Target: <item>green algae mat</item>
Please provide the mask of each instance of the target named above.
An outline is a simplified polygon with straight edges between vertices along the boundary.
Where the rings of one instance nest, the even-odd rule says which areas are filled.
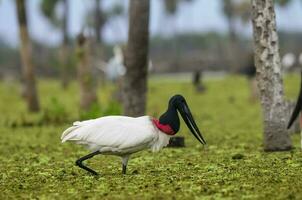
[[[180,132],[176,135],[185,137],[186,148],[166,148],[158,153],[145,151],[132,155],[128,165],[127,175],[121,175],[120,157],[98,155],[86,163],[100,173],[101,177],[94,177],[74,165],[75,160],[89,152],[80,146],[69,143],[61,144],[60,137],[63,130],[70,126],[72,122],[84,116],[79,112],[78,106],[79,98],[77,84],[73,83],[65,92],[61,90],[58,82],[53,80],[44,80],[39,82],[39,91],[42,107],[41,114],[28,114],[20,97],[20,92],[17,84],[7,81],[0,82],[0,184],[0,199],[302,199],[302,154],[300,150],[300,136],[296,134],[292,136],[295,149],[287,152],[267,153],[262,151],[262,135],[261,112],[259,103],[251,101],[248,82],[244,77],[234,76],[229,76],[219,79],[210,79],[205,82],[206,92],[201,94],[197,93],[189,81],[179,80],[154,78],[149,81],[148,99],[148,114],[157,117],[165,111],[169,97],[174,94],[179,93],[185,96],[198,125],[202,132],[208,144],[205,148],[195,140],[183,123]],[[96,108],[103,114],[118,114],[121,109],[111,105],[111,95],[115,89],[109,84],[98,88],[100,106]],[[285,79],[285,91],[287,98],[295,98],[299,89],[299,77],[295,75],[288,75]],[[92,112],[85,117],[94,116],[100,112]]]

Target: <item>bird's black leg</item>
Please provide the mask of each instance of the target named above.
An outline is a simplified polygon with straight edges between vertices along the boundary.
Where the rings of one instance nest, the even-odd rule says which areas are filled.
[[[123,155],[122,158],[122,174],[126,174],[127,165],[129,158],[130,155]]]
[[[127,165],[124,165],[123,163],[122,168],[122,174],[126,174]]]
[[[94,152],[80,158],[76,161],[76,165],[85,170],[93,174],[94,175],[98,175],[98,173],[91,169],[83,165],[82,162],[90,158],[91,158],[96,155],[101,154],[99,153],[101,152],[97,151],[95,152]]]

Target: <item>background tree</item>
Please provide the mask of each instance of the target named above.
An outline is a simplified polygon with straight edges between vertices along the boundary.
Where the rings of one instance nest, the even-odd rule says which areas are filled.
[[[65,88],[68,86],[70,77],[69,76],[69,70],[68,70],[70,63],[69,42],[68,30],[69,12],[69,7],[68,0],[42,0],[41,4],[41,8],[42,12],[52,24],[56,27],[61,27],[62,33],[62,43],[60,51],[60,59],[61,75],[62,87]],[[61,19],[56,14],[55,9],[56,11],[56,6],[60,3],[62,3],[64,8],[64,11]]]
[[[25,2],[24,0],[16,0],[17,13],[18,19],[19,30],[20,42],[20,50],[22,66],[23,80],[24,80],[25,88],[24,86],[25,92],[25,97],[27,102],[28,110],[32,112],[36,112],[39,111],[39,103],[37,93],[34,68],[32,57],[32,48],[27,25],[27,12]]]
[[[276,30],[276,23],[274,7],[274,0],[252,0],[252,18],[254,39],[255,63],[257,70],[257,78],[263,112],[264,130],[264,149],[268,151],[288,150],[292,148],[290,137],[286,130],[286,122],[287,122],[283,96],[283,88],[280,62],[278,36]]]
[[[243,48],[242,38],[240,38],[240,34],[237,29],[236,24],[237,26],[239,21],[246,25],[250,21],[251,17],[251,2],[246,0],[223,0],[223,13],[225,16],[228,25],[229,35],[229,43],[227,48],[228,50],[226,55],[227,55],[231,69],[231,70],[236,71],[241,70],[239,69],[243,66],[241,65],[246,65],[246,60],[249,59],[244,56],[239,58],[238,57],[237,55],[241,53],[246,44],[244,42],[244,46]],[[282,7],[286,6],[290,1],[291,0],[276,0],[273,2]]]
[[[246,23],[250,21],[251,17],[251,3],[250,1],[242,0],[223,0],[223,12],[228,22],[229,32],[229,33],[231,40],[236,40],[237,35],[236,26],[236,19],[240,19],[243,23]],[[283,7],[284,6],[288,5],[288,3],[292,0],[275,0],[274,3]]]
[[[93,104],[97,103],[97,97],[96,92],[95,83],[94,79],[92,75],[91,62],[90,53],[89,42],[82,32],[81,34],[78,35],[77,40],[77,51],[76,49],[77,55],[77,63],[78,77],[80,85],[80,107],[85,110],[89,110]]]
[[[194,0],[164,0],[165,9],[167,13],[171,15],[176,15],[174,14],[178,11],[177,10],[179,3],[184,2],[191,2]]]
[[[114,3],[112,7],[108,9],[103,9],[102,4],[103,1],[99,0],[95,0],[94,5],[94,6],[91,10],[86,13],[85,20],[85,26],[86,26],[94,32],[95,36],[95,42],[91,44],[93,49],[92,54],[92,58],[93,58],[92,62],[94,66],[103,66],[106,52],[104,43],[103,42],[102,34],[105,24],[115,17],[121,16],[125,13],[124,12],[123,6],[119,3]],[[101,76],[100,80],[103,81],[105,80],[104,74],[101,74]],[[118,34],[120,34],[120,30],[116,31],[114,31]]]
[[[170,37],[172,38],[176,38],[178,34],[177,29],[177,25],[176,16],[179,9],[181,3],[184,2],[191,2],[194,0],[164,0],[162,2],[164,9],[165,15],[163,19],[161,20],[163,24],[169,24],[169,26],[162,30],[165,31],[170,31]],[[178,70],[180,66],[181,52],[181,48],[179,47],[179,43],[178,39],[174,39],[174,41],[170,43],[172,51],[172,61],[170,64],[176,71]]]
[[[119,2],[113,4],[111,8],[107,8],[106,11],[102,6],[102,1],[100,0],[95,0],[94,5],[92,9],[86,13],[85,20],[85,22],[88,27],[93,29],[97,43],[98,44],[102,44],[103,42],[102,34],[104,25],[113,18],[118,16],[122,16],[123,13],[124,15],[124,9],[122,5],[123,4],[117,3]]]
[[[223,12],[226,18],[228,23],[229,35],[231,41],[236,41],[236,37],[237,37],[236,33],[235,22],[235,2],[232,0],[223,0]]]
[[[149,0],[130,0],[129,16],[129,24],[128,41],[126,49],[125,59],[126,73],[124,78],[123,87],[123,106],[125,115],[132,116],[139,116],[144,115],[146,106],[147,79],[148,47],[149,49],[149,10],[150,4]]]
[[[289,4],[287,3],[289,3],[293,0],[275,0],[275,4],[276,3],[281,6],[285,6]]]
[[[230,0],[223,0],[223,14],[225,15],[228,27],[229,35],[229,42],[227,46],[227,50],[226,54],[228,58],[229,62],[230,69],[234,71],[238,71],[238,70],[241,65],[242,60],[237,56],[240,51],[240,38],[238,34],[237,35],[236,25],[237,19],[241,19],[244,23],[245,22],[250,18],[248,18],[250,11],[250,4],[247,0],[242,1]]]
[[[94,29],[96,37],[96,40],[98,44],[102,43],[102,39],[101,35],[103,26],[105,23],[105,17],[103,11],[102,13],[101,5],[101,1],[99,0],[95,0],[95,5],[94,10],[95,8],[94,15]]]

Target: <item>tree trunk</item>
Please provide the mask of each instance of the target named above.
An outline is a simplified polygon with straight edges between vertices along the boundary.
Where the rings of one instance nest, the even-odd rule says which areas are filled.
[[[240,66],[240,60],[238,56],[237,56],[239,52],[239,39],[236,33],[235,23],[234,18],[233,16],[229,17],[228,18],[228,23],[229,35],[229,39],[228,52],[227,50],[229,60],[230,70],[233,72],[235,72],[239,70]]]
[[[227,22],[228,28],[228,32],[229,40],[227,48],[227,52],[228,63],[231,71],[236,72],[237,69],[238,71],[238,55],[237,57],[238,49],[238,38],[236,32],[235,21],[235,17],[234,2],[231,0],[223,0],[223,11],[225,15]]]
[[[20,50],[22,65],[22,71],[24,79],[25,89],[25,95],[27,103],[28,109],[28,110],[32,112],[36,112],[39,111],[39,103],[37,95],[36,83],[35,79],[34,68],[32,58],[32,49],[28,31],[27,26],[26,8],[24,0],[17,0],[16,2],[19,27],[20,41]]]
[[[124,78],[123,87],[123,106],[125,115],[132,116],[140,116],[145,114],[146,104],[147,78],[147,59],[148,61],[149,31],[148,29],[149,25],[149,10],[150,4],[149,0],[131,0],[130,3],[129,20],[129,24],[128,41],[125,58],[126,73]]]
[[[263,112],[264,128],[264,149],[267,151],[277,151],[288,150],[292,148],[290,137],[286,130],[286,113],[283,96],[283,87],[280,63],[278,36],[276,30],[276,26],[274,6],[273,0],[252,0],[252,15],[254,39],[255,57],[255,63],[257,70],[256,76],[260,93],[260,98]]]
[[[99,0],[95,0],[95,15],[94,26],[96,38],[96,42],[99,44],[102,44],[102,36],[101,38],[102,30],[103,26],[105,21],[104,22],[104,18],[101,7],[100,8],[101,4],[101,1]]]
[[[94,17],[94,26],[95,38],[96,42],[92,43],[93,52],[92,53],[93,61],[92,61],[94,66],[101,66],[103,65],[105,56],[103,55],[105,54],[103,45],[102,34],[103,27],[105,23],[105,18],[102,8],[101,0],[95,0]],[[99,76],[98,80],[100,80],[100,84],[103,85],[105,81],[105,73],[104,75],[103,71],[99,71]]]
[[[63,24],[62,27],[63,40],[60,52],[61,71],[61,76],[62,86],[65,90],[68,86],[69,82],[69,47],[68,28],[68,23],[69,9],[68,0],[63,0],[64,8]]]
[[[97,98],[95,86],[95,82],[92,74],[91,65],[89,46],[89,43],[83,34],[80,34],[77,39],[77,54],[78,76],[80,87],[80,107],[85,110],[89,110],[93,104],[97,103]]]

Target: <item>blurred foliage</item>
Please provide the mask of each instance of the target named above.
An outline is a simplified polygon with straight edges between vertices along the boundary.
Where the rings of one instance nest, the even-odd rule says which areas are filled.
[[[214,32],[207,32],[209,33],[199,34],[178,34],[174,36],[176,37],[170,38],[163,38],[159,36],[152,38],[150,43],[151,47],[150,51],[162,51],[162,53],[171,51],[174,46],[168,44],[176,43],[177,40],[178,49],[179,48],[185,50],[191,50],[195,48],[203,49],[204,50],[215,47],[219,43],[226,43],[227,38],[228,39],[225,35]]]
[[[56,14],[56,7],[61,0],[41,0],[40,9],[41,7],[42,14],[44,14],[44,15],[53,25],[58,26],[62,23],[59,22],[61,21]]]
[[[101,116],[102,110],[101,106],[98,104],[94,104],[86,111],[80,111],[80,112],[79,116],[80,120],[84,120],[93,119],[97,118]]]
[[[159,117],[161,113],[165,111],[169,97],[174,94],[179,93],[185,96],[198,125],[206,138],[208,144],[205,148],[199,144],[182,122],[180,132],[176,135],[185,137],[187,147],[179,149],[166,148],[158,153],[153,153],[145,151],[132,155],[128,167],[127,175],[122,175],[120,158],[112,156],[96,156],[88,161],[88,165],[100,173],[101,177],[94,177],[74,165],[74,161],[80,157],[86,155],[88,151],[77,145],[68,143],[61,144],[60,137],[63,130],[72,125],[73,120],[78,120],[78,89],[76,84],[72,83],[66,91],[61,90],[58,82],[51,80],[39,81],[42,107],[46,108],[52,105],[57,108],[63,106],[68,115],[69,121],[63,124],[45,124],[38,126],[16,127],[0,126],[0,152],[1,168],[0,183],[0,199],[143,199],[302,199],[302,170],[302,159],[298,134],[293,136],[295,149],[289,152],[268,153],[262,152],[262,129],[260,104],[249,102],[248,82],[245,78],[237,76],[228,76],[217,79],[205,79],[207,92],[203,94],[197,94],[190,80],[180,80],[172,77],[168,78],[154,77],[149,82],[148,105],[148,114],[155,113],[154,117]],[[19,96],[17,84],[0,81],[0,125],[7,119],[23,117],[27,119],[38,117],[25,112],[26,108]],[[300,82],[298,74],[288,74],[284,81],[285,91],[288,97],[295,98],[298,93]],[[106,85],[99,94],[102,103],[107,106],[111,100],[112,85]],[[57,101],[49,99],[53,95]]]
[[[166,12],[170,15],[175,15],[179,6],[180,3],[183,2],[191,2],[194,0],[164,0],[164,7]]]
[[[291,1],[292,0],[275,0],[275,3],[281,6],[285,6],[289,4]]]
[[[49,102],[47,107],[43,109],[42,115],[40,123],[45,124],[56,124],[65,123],[69,121],[68,114],[63,104],[55,97],[50,97],[50,102]]]
[[[107,18],[110,18],[111,17],[123,15],[125,12],[123,5],[119,3],[115,2],[115,3],[110,10],[109,9],[106,13]]]
[[[250,1],[242,0],[237,1],[233,0],[223,0],[223,13],[229,21],[230,20],[235,20],[233,19],[238,18],[243,21],[242,22],[246,23],[250,21],[251,15],[251,3]]]
[[[250,1],[243,1],[241,2],[237,4],[236,3],[234,9],[235,15],[237,15],[244,23],[248,23],[250,21],[251,17],[251,5]]]
[[[125,9],[123,5],[121,3],[115,2],[110,8],[105,10],[101,8],[99,8],[100,10],[100,14],[101,14],[100,18],[102,26],[112,18],[124,15],[125,13]],[[92,6],[91,11],[87,12],[85,18],[85,22],[88,27],[92,27],[95,26],[95,7],[93,7]]]
[[[230,19],[234,18],[238,18],[241,20],[245,23],[249,22],[251,18],[251,1],[243,0],[222,0],[223,2],[223,9],[222,9],[225,16]],[[274,1],[277,5],[284,6],[288,5],[291,1],[292,0],[276,0]]]
[[[100,104],[93,104],[88,111],[81,111],[79,115],[80,116],[80,120],[94,119],[100,117],[100,116],[117,115],[121,115],[122,113],[122,108],[120,104],[118,102],[114,101],[110,101],[105,108],[105,106],[102,107]]]
[[[226,34],[221,34],[214,32],[201,33],[203,34],[195,33],[178,34],[173,37],[169,38],[157,36],[150,38],[150,57],[159,61],[163,60],[169,62],[175,61],[175,47],[181,55],[177,57],[180,58],[190,56],[193,54],[199,54],[200,56],[209,55],[220,61],[224,57],[223,53],[227,51],[229,40]],[[35,57],[34,58],[35,65],[38,66],[36,70],[37,74],[46,77],[59,77],[59,72],[60,64],[57,57],[59,50],[58,48],[49,47],[41,43],[34,42],[33,47]],[[19,53],[16,48],[7,46],[0,37],[0,77],[4,78],[8,75],[14,77],[19,77],[20,75]],[[302,41],[301,33],[297,32],[279,32],[279,36],[280,48],[282,55],[287,52],[300,53],[300,45]],[[252,40],[241,35],[238,35],[239,39],[241,53],[252,48]],[[74,77],[76,77],[76,70],[75,66],[76,58],[75,53],[71,55],[68,66],[70,74]],[[104,60],[108,60],[112,55],[112,45],[103,44],[102,48],[104,55]],[[181,71],[188,71],[186,66],[180,66]],[[172,72],[176,69],[172,67],[167,71]],[[223,65],[218,65],[219,69],[225,69]],[[157,66],[160,68],[163,66]]]
[[[230,18],[233,17],[234,13],[234,4],[232,0],[223,0],[223,13],[224,13],[226,17]]]
[[[15,73],[19,72],[18,67],[20,60],[20,56],[18,49],[10,47],[11,46],[6,45],[6,43],[0,38],[0,78],[5,75],[5,71],[9,71],[11,73],[15,72]]]
[[[172,15],[176,13],[178,0],[164,0],[165,6],[165,10],[166,8],[167,13]]]
[[[121,115],[122,113],[122,108],[121,104],[116,101],[110,101],[108,105],[103,111],[102,116],[113,115]]]
[[[60,61],[57,66],[53,66],[57,68],[60,67],[58,68],[66,67],[69,74],[74,74],[78,73],[76,71],[76,63],[77,59],[75,55],[76,54],[71,53],[68,58],[67,61],[66,65],[63,65]],[[72,77],[71,78],[72,80]]]

